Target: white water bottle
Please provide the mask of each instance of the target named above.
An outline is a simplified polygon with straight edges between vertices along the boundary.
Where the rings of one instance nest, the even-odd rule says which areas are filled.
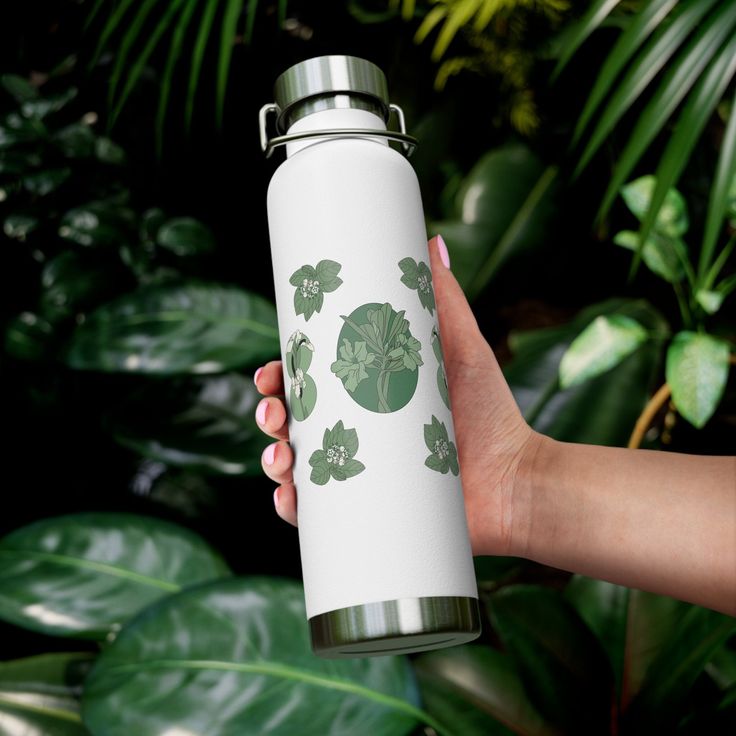
[[[314,653],[329,658],[405,653],[455,645],[475,639],[481,633],[478,598],[429,261],[425,221],[417,177],[406,156],[389,145],[389,139],[398,140],[409,154],[416,141],[406,134],[401,109],[389,103],[385,74],[369,61],[351,56],[333,55],[307,59],[282,72],[274,86],[275,103],[264,105],[260,113],[261,145],[268,156],[276,146],[286,145],[286,158],[273,174],[266,198],[290,440],[294,455],[293,473],[298,497],[298,528],[306,607]],[[386,130],[391,111],[395,112],[402,132]],[[269,138],[268,121],[273,112],[277,136]]]

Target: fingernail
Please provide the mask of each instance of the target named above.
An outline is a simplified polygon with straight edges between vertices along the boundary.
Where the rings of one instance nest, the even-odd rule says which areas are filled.
[[[255,417],[258,424],[264,427],[266,420],[268,405],[268,399],[262,399],[257,406]]]
[[[273,500],[275,508],[278,512],[279,502],[279,494],[280,486],[275,489],[273,496]]]
[[[266,447],[263,453],[263,460],[265,464],[269,466],[274,463],[276,447],[277,447],[277,443],[272,443]]]
[[[259,376],[263,369],[263,367],[260,367],[255,371],[253,379],[255,384],[257,384],[257,383]]]
[[[439,233],[436,237],[437,245],[440,257],[445,267],[449,269],[450,267],[450,259],[448,250],[444,240]]]

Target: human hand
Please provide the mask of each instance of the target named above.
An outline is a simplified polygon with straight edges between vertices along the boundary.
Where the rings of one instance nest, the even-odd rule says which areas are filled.
[[[492,351],[479,329],[476,320],[461,288],[450,269],[446,246],[439,235],[429,241],[430,262],[451,404],[466,511],[473,555],[512,554],[516,549],[514,531],[518,522],[515,512],[514,491],[520,469],[534,454],[538,436],[524,421]],[[263,432],[277,440],[265,449],[262,456],[262,467],[267,476],[279,484],[274,493],[274,502],[278,514],[292,525],[297,525],[297,494],[292,475],[293,453],[288,441],[288,429],[281,361],[274,360],[259,368],[254,377],[257,390],[266,397],[258,403],[255,419]]]

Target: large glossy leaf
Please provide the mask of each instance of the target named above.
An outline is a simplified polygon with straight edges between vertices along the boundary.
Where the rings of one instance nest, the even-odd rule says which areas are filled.
[[[201,538],[184,528],[151,518],[116,513],[84,513],[42,520],[12,532],[0,540],[0,618],[20,626],[55,635],[102,639],[117,631],[124,622],[147,605],[186,586],[229,575],[228,569],[222,560]]]
[[[560,382],[562,389],[581,383],[612,368],[637,349],[647,338],[647,332],[637,321],[626,315],[601,315],[595,318],[573,341],[560,362]]]
[[[545,721],[530,701],[510,657],[490,647],[472,644],[438,650],[423,654],[413,661],[425,708],[440,722],[459,736],[487,736],[516,733],[528,736],[551,736],[560,732]]]
[[[156,240],[159,245],[182,257],[194,255],[212,250],[215,246],[215,239],[210,229],[197,220],[187,217],[181,217],[164,222],[158,230]]]
[[[586,734],[607,732],[610,719],[610,709],[613,675],[608,659],[598,640],[572,606],[560,593],[540,586],[519,585],[506,587],[491,596],[489,608],[493,624],[517,667],[530,699],[542,714],[566,734]]]
[[[696,606],[689,606],[687,611],[679,617],[672,633],[647,670],[641,689],[631,703],[627,713],[627,732],[643,734],[668,732],[683,714],[684,698],[699,675],[716,652],[736,631],[736,619]]]
[[[12,661],[0,662],[0,734],[7,736],[85,736],[89,733],[81,721],[78,698],[81,694],[83,681],[94,659],[94,655],[89,653],[60,653],[43,655]]]
[[[442,234],[451,252],[454,273],[470,300],[479,293],[507,260],[544,241],[544,235],[554,214],[553,197],[556,181],[556,169],[545,165],[524,145],[513,144],[486,153],[468,174],[457,194],[454,215],[445,220],[430,223],[428,230]]]
[[[422,718],[416,685],[408,660],[400,655],[346,659],[325,659],[315,656],[311,649],[302,586],[294,581],[256,576],[217,582],[186,591],[146,611],[120,633],[114,644],[105,650],[87,680],[83,701],[83,719],[95,736],[157,736],[175,727],[179,733],[213,736],[256,736],[260,734],[314,736],[345,733],[354,736],[389,736],[407,734]]]
[[[262,297],[235,287],[218,284],[185,283],[176,285],[146,287],[122,297],[96,310],[74,333],[66,355],[66,363],[77,369],[168,375],[179,373],[214,373],[266,361],[278,353],[278,331],[274,306]]]
[[[664,336],[667,326],[662,317],[647,302],[630,300],[609,300],[582,311],[569,324],[513,335],[510,343],[515,357],[503,370],[524,416],[538,431],[564,441],[625,446],[637,419],[648,400],[660,363],[662,348],[657,336]],[[634,319],[648,329],[655,338],[644,343],[614,369],[577,386],[561,390],[558,377],[560,361],[572,341],[586,325],[601,314],[611,315],[620,314]]]
[[[164,386],[147,384],[128,398],[111,416],[112,432],[120,443],[147,456],[171,465],[231,475],[257,475],[262,473],[260,459],[262,451],[271,440],[258,428],[254,418],[256,404],[262,398],[255,388],[251,377],[232,374],[170,381]]]
[[[666,379],[672,391],[673,400],[679,412],[696,427],[701,428],[713,414],[723,394],[728,377],[730,348],[726,341],[708,334],[684,331],[677,334],[668,349],[666,365]]]

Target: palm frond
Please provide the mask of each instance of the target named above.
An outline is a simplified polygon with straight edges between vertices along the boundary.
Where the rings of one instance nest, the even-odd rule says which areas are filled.
[[[243,0],[227,0],[223,14],[219,56],[217,72],[216,99],[216,120],[218,127],[222,126],[225,96],[229,71],[238,19],[243,6]]]
[[[186,131],[190,131],[196,93],[207,43],[218,6],[217,0],[207,0],[193,50],[184,114]]]
[[[668,190],[675,186],[700,135],[736,72],[736,36],[732,36],[721,48],[693,90],[677,121],[674,132],[667,145],[656,171],[656,183],[647,213],[643,219],[639,235],[639,245],[632,266],[632,273],[638,266],[643,244],[646,240],[661,208]]]

